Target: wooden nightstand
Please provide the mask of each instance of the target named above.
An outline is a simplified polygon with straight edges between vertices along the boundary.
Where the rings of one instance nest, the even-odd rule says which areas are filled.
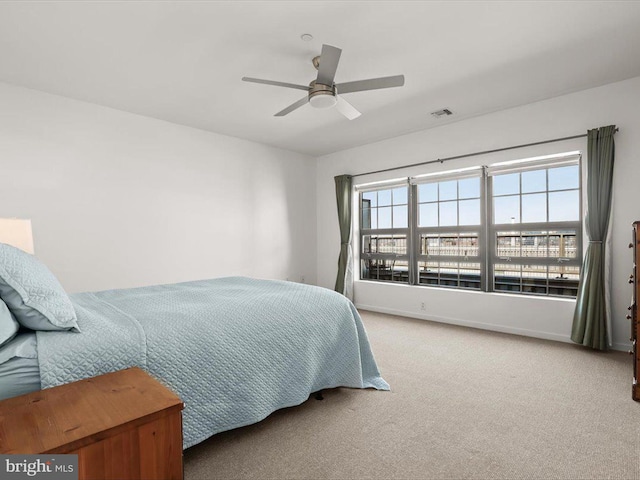
[[[131,368],[1,401],[0,402],[0,454],[38,454],[43,453],[78,454],[79,479],[183,479],[182,448],[182,401],[172,392],[139,368]]]

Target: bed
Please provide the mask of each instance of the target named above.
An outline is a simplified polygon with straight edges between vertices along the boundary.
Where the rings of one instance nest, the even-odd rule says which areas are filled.
[[[59,289],[37,297],[26,287],[19,301],[0,283],[0,296],[20,325],[18,334],[0,347],[0,393],[18,394],[30,389],[45,388],[133,366],[141,367],[177,393],[185,403],[183,418],[184,433],[183,446],[188,448],[219,432],[258,422],[277,409],[301,404],[315,391],[337,387],[390,389],[378,371],[361,319],[353,304],[343,296],[323,288],[288,282],[238,277],[231,277],[167,285],[76,294],[62,298]],[[0,276],[11,283],[19,272],[13,264],[2,263],[4,246],[0,243]],[[25,308],[50,315],[49,324],[23,316]],[[2,362],[3,352],[15,347],[16,342],[22,342],[22,353]],[[59,298],[46,308],[35,308],[27,303],[46,302],[52,298]],[[6,386],[8,378],[20,381],[9,390]]]

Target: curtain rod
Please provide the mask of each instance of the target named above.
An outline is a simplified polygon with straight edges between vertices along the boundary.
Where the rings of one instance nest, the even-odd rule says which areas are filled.
[[[447,161],[455,160],[469,157],[505,151],[521,148],[574,139],[587,137],[587,134],[581,134],[572,136],[559,138],[524,144],[477,152],[460,155],[439,159],[416,163],[412,164],[373,171],[352,175],[352,177],[356,177],[385,172],[425,165],[436,163],[443,163]],[[614,133],[619,131],[619,129],[615,128]]]

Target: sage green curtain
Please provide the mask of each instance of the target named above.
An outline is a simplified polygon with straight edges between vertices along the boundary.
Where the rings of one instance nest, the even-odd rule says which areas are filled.
[[[586,229],[589,241],[581,272],[571,336],[572,341],[594,349],[608,350],[607,324],[610,320],[607,316],[605,270],[605,248],[611,208],[613,172],[614,166],[614,139],[615,125],[588,130],[587,167],[587,202]]]
[[[340,228],[340,255],[338,261],[338,271],[335,286],[336,291],[352,299],[353,269],[351,242],[352,228],[352,177],[349,175],[341,175],[334,178],[335,182],[339,226]]]

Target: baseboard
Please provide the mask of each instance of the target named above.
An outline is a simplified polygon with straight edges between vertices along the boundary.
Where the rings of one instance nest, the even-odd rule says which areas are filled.
[[[356,307],[363,310],[400,316],[449,324],[499,332],[568,343],[573,343],[568,335],[563,335],[502,325],[474,321],[463,319],[430,315],[370,305],[360,303],[356,303]],[[611,349],[616,350],[627,351],[630,345],[618,343],[614,343]]]
[[[631,343],[622,343],[614,342],[612,346],[612,350],[617,350],[627,352],[631,349]]]

